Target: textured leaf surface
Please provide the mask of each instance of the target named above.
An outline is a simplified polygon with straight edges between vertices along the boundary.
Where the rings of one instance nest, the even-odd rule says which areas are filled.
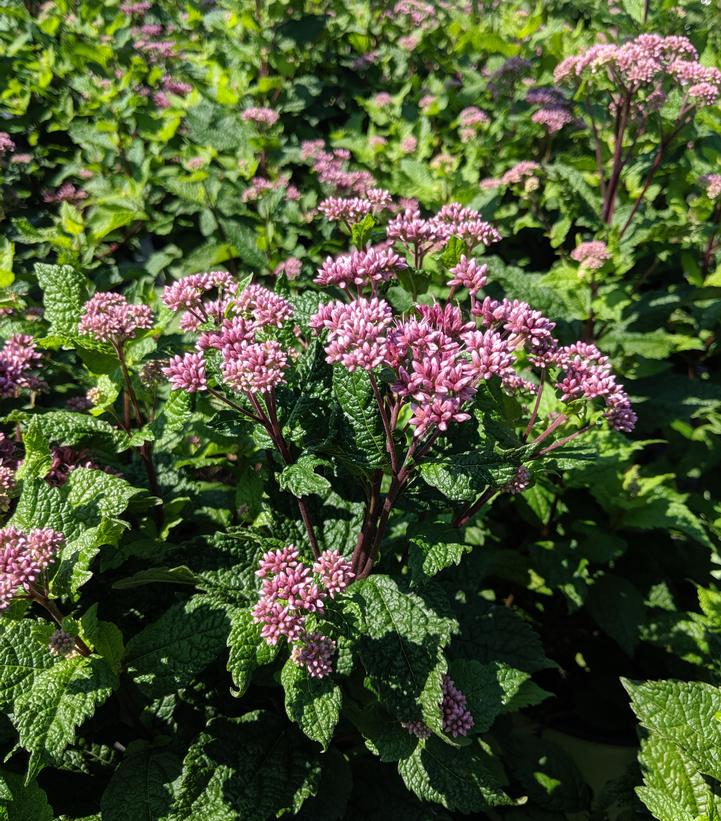
[[[305,735],[321,744],[325,751],[332,740],[334,730],[339,719],[342,698],[340,688],[334,681],[332,675],[321,679],[310,677],[304,668],[297,665],[290,658],[284,666],[281,675],[281,682],[285,691],[285,706],[289,717],[298,724]]]
[[[201,595],[196,595],[188,600],[173,606],[156,621],[146,627],[129,641],[126,650],[125,661],[135,681],[150,695],[156,697],[172,693],[189,684],[195,676],[216,659],[225,646],[231,623],[225,608]]]
[[[10,772],[2,771],[0,775],[7,786],[9,793],[7,798],[0,798],[0,804],[6,800],[8,801],[6,821],[54,821],[56,817],[44,791],[34,780],[26,785],[22,775]]]
[[[474,660],[458,660],[451,664],[450,674],[455,684],[466,697],[468,706],[474,718],[473,732],[479,733],[486,732],[491,726],[498,715],[505,711],[525,681],[529,678],[529,674],[498,662],[492,662],[484,664]]]
[[[378,574],[351,586],[348,602],[350,611],[354,614],[361,632],[358,642],[359,654],[373,685],[392,714],[402,721],[423,720],[429,727],[440,728],[441,679],[446,670],[446,663],[442,650],[448,642],[455,625],[452,620],[439,616],[417,595],[400,590],[394,580]]]
[[[84,276],[68,265],[50,265],[37,263],[35,269],[43,295],[45,317],[50,323],[49,336],[56,336],[71,339],[77,335],[77,328],[83,304],[88,298],[87,280]]]
[[[721,689],[703,682],[661,681],[651,681],[635,684],[627,680],[621,680],[631,698],[631,705],[642,726],[678,747],[702,772],[721,781],[721,724],[718,719],[721,714]]]
[[[47,645],[36,632],[34,623],[29,618],[18,621],[0,621],[0,705],[6,707],[12,703],[14,699],[31,688],[36,677],[53,665],[53,658],[47,649]],[[44,637],[46,642],[51,629],[48,624]]]
[[[262,710],[233,719],[214,719],[191,747],[185,760],[173,817],[179,821],[236,820],[263,821],[300,807],[303,799],[314,792],[321,771],[312,755],[300,745],[291,725],[282,717]]]
[[[272,646],[266,643],[260,636],[260,625],[254,623],[249,610],[233,609],[231,616],[231,626],[227,641],[229,651],[228,670],[231,674],[238,696],[242,696],[250,684],[253,672],[260,666],[271,662],[278,653],[278,645]]]
[[[295,464],[287,466],[280,475],[279,482],[281,487],[289,491],[296,497],[301,497],[313,494],[325,495],[331,489],[331,483],[324,477],[315,472],[316,467],[329,464],[326,460],[308,455],[299,458]]]
[[[102,818],[106,821],[163,821],[169,817],[174,797],[172,783],[180,775],[181,760],[171,752],[141,741],[132,743],[127,749],[123,759],[115,771],[101,799]]]
[[[503,790],[491,763],[489,754],[478,746],[457,748],[446,745],[439,739],[432,737],[425,742],[419,743],[412,755],[398,764],[399,771],[408,789],[413,791],[421,800],[437,803],[449,810],[465,813],[479,812],[491,806],[508,805],[513,803]]]
[[[348,452],[352,460],[365,467],[377,467],[387,463],[387,456],[384,433],[368,375],[363,370],[357,370],[351,373],[342,367],[335,367],[333,371],[333,385],[335,394],[342,409],[346,423]]]
[[[498,487],[509,481],[515,474],[518,465],[494,453],[477,451],[454,455],[442,460],[422,464],[420,470],[425,481],[453,501],[472,501],[488,487]]]
[[[116,685],[116,678],[104,660],[96,658],[75,657],[58,661],[51,667],[36,677],[31,690],[19,695],[14,706],[14,722],[19,732],[20,744],[31,753],[28,768],[28,779],[33,778],[46,765],[57,761],[67,746],[73,742],[77,727],[94,713],[96,707],[107,699]]]

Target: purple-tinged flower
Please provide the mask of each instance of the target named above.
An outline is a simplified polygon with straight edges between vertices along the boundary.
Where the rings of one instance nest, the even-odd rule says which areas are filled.
[[[320,268],[314,281],[321,286],[327,286],[334,285],[345,290],[354,284],[358,289],[369,285],[374,290],[377,283],[394,278],[399,271],[407,267],[404,259],[390,248],[383,248],[379,246],[372,246],[363,250],[341,255],[335,258],[328,257]]]
[[[465,334],[463,338],[467,350],[471,357],[471,369],[475,378],[487,380],[495,376],[506,378],[514,374],[513,367],[514,357],[507,341],[496,331],[489,329],[484,332],[475,330]]]
[[[431,735],[431,731],[425,723],[419,719],[415,721],[407,722],[401,722],[401,726],[408,731],[408,733],[417,737],[418,739],[423,740],[428,739]]]
[[[561,130],[564,126],[574,122],[575,118],[571,112],[566,107],[560,106],[547,106],[541,108],[532,114],[531,119],[533,122],[545,128],[548,133],[552,134]]]
[[[224,348],[223,353],[222,373],[224,382],[236,391],[246,393],[268,393],[283,381],[285,369],[287,365],[287,355],[278,342],[270,340],[261,342],[243,342],[233,349]]]
[[[270,126],[274,125],[279,119],[279,113],[267,107],[250,107],[242,112],[241,116],[244,121],[251,121],[261,125]]]
[[[254,622],[262,624],[260,635],[269,645],[275,645],[281,637],[285,636],[288,641],[298,641],[305,633],[305,619],[302,614],[279,601],[274,601],[267,598],[261,598],[252,610],[252,617]]]
[[[390,94],[386,92],[381,92],[376,94],[373,100],[374,105],[380,108],[386,107],[392,103],[392,98]]]
[[[462,110],[459,115],[458,120],[460,125],[465,128],[469,128],[473,130],[477,129],[480,125],[485,125],[490,123],[490,119],[488,115],[480,109],[474,106],[470,106]]]
[[[488,265],[477,263],[477,260],[462,255],[457,265],[450,269],[450,273],[453,274],[453,278],[448,281],[448,285],[454,287],[466,287],[473,297],[486,285],[488,276]]]
[[[0,131],[0,154],[8,152],[13,152],[16,146],[14,142],[8,133]]]
[[[49,640],[48,649],[51,655],[58,656],[65,658],[69,657],[76,652],[75,638],[70,634],[61,629],[58,629],[54,631]]]
[[[457,689],[449,675],[444,675],[442,683],[442,689],[443,695],[441,707],[444,732],[453,737],[464,736],[472,729],[475,723],[472,715],[468,709],[465,695]]]
[[[290,257],[277,265],[274,271],[274,276],[279,276],[283,274],[290,280],[297,278],[301,272],[302,268],[302,264],[301,260],[295,257]]]
[[[317,329],[328,328],[328,336],[325,348],[328,363],[341,362],[350,372],[358,368],[370,371],[382,364],[386,356],[387,348],[386,332],[392,320],[392,312],[389,304],[374,297],[370,299],[360,298],[348,304],[338,301],[322,306],[311,320],[311,327]]]
[[[163,373],[169,380],[173,389],[186,391],[192,393],[207,390],[207,384],[204,355],[195,351],[184,355],[176,355],[170,359],[167,366],[163,368]]]
[[[151,310],[148,306],[130,304],[123,295],[110,292],[98,292],[85,303],[78,328],[81,334],[91,336],[100,341],[119,345],[134,336],[138,330],[152,328],[153,318]]]
[[[16,486],[16,467],[6,464],[0,464],[0,512],[7,512],[9,508],[11,498]]]
[[[700,181],[706,188],[706,195],[711,199],[717,199],[721,194],[721,174],[711,174],[701,177]]]
[[[325,678],[333,672],[333,665],[332,661],[336,648],[335,641],[318,632],[304,634],[301,641],[294,645],[290,658],[299,666],[305,667],[308,675],[314,678]]]
[[[78,468],[97,468],[97,465],[89,459],[87,453],[80,451],[76,451],[69,447],[65,446],[53,447],[51,455],[52,459],[50,469],[44,478],[51,486],[60,487],[66,483],[72,471]]]
[[[69,182],[65,182],[58,188],[56,192],[43,192],[43,201],[49,204],[61,202],[68,202],[72,204],[77,204],[88,197],[88,193],[81,189],[76,188],[74,184]]]
[[[36,343],[32,336],[23,334],[17,334],[10,337],[0,351],[0,397],[17,397],[23,389],[34,391],[46,389],[46,383],[30,373],[31,369],[36,366],[42,357],[36,348]]]
[[[190,84],[176,79],[169,75],[165,75],[163,78],[163,88],[166,92],[175,94],[180,96],[184,96],[192,92],[193,88]]]
[[[264,578],[269,575],[278,574],[286,571],[290,568],[294,568],[298,566],[299,562],[299,552],[293,543],[281,549],[266,552],[261,559],[258,569],[255,574],[258,578]]]
[[[403,153],[407,154],[415,152],[417,147],[417,140],[414,136],[410,135],[401,140],[400,145],[400,149]]]
[[[120,6],[120,10],[127,15],[138,15],[146,13],[152,6],[152,2],[149,0],[141,0],[138,2],[128,2],[124,3]]]
[[[43,571],[49,567],[64,543],[64,535],[51,529],[35,529],[24,532],[13,526],[8,526],[0,530],[0,610],[6,609],[18,591],[30,592],[31,587]]]
[[[65,406],[70,410],[76,412],[83,412],[89,409],[93,406],[92,402],[85,396],[76,396],[68,399]]]
[[[521,465],[518,468],[513,478],[506,483],[503,488],[504,491],[513,495],[524,492],[530,485],[531,479],[531,475],[529,471],[525,466]]]
[[[588,241],[580,244],[572,251],[570,255],[573,260],[579,262],[582,267],[591,270],[597,270],[603,266],[603,264],[611,258],[607,245],[601,241]]]
[[[249,284],[236,298],[234,308],[238,313],[249,314],[258,327],[269,326],[282,327],[284,323],[290,320],[293,315],[293,308],[285,298],[257,284]]]
[[[319,575],[322,583],[331,598],[345,589],[354,577],[350,561],[335,550],[325,550],[319,557],[313,567],[313,571]]]

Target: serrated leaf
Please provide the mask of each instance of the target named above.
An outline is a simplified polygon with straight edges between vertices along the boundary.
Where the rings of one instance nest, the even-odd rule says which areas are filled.
[[[433,523],[414,527],[408,535],[412,546],[409,555],[409,564],[414,580],[419,581],[432,576],[453,565],[458,565],[464,555],[472,550],[472,545],[463,544],[457,541],[459,530],[442,523],[437,524]]]
[[[500,662],[491,662],[483,664],[475,660],[456,660],[450,664],[450,674],[456,686],[466,696],[468,707],[474,719],[473,733],[483,733],[490,729],[496,717],[505,711],[523,684],[530,677],[528,673],[511,667]]]
[[[49,652],[46,644],[42,643],[36,631],[37,624],[29,619],[14,621],[4,620],[0,621],[0,706],[7,707],[21,694],[31,689],[35,678],[53,665],[53,658]],[[48,624],[46,632],[49,636],[51,629]]]
[[[649,681],[641,683],[635,683],[623,678],[621,682],[631,697],[631,706],[643,727],[678,747],[698,768],[701,772],[721,781],[721,724],[718,719],[721,714],[721,689],[705,682],[663,681]]]
[[[386,576],[376,575],[352,585],[345,603],[347,612],[355,619],[359,632],[356,641],[359,655],[373,686],[392,715],[400,721],[422,720],[434,730],[441,731],[440,705],[442,676],[447,671],[443,649],[448,643],[456,624],[451,620],[437,615],[422,598],[412,593],[401,591],[394,580]]]
[[[314,678],[308,675],[307,671],[289,658],[281,673],[281,682],[285,691],[285,705],[288,716],[299,725],[304,734],[321,744],[324,750],[327,750],[339,719],[342,698],[340,688],[330,675],[324,678]]]
[[[56,817],[44,791],[34,780],[26,784],[22,776],[16,773],[0,770],[0,776],[5,783],[8,793],[7,797],[3,796],[1,800],[9,802],[6,815],[7,821],[55,821]]]
[[[351,372],[343,367],[334,367],[333,372],[333,386],[334,392],[342,409],[347,431],[348,454],[352,461],[367,468],[374,468],[387,464],[387,453],[381,419],[376,405],[368,374],[361,370]]]
[[[122,760],[113,774],[101,799],[101,808],[103,821],[139,821],[139,819],[152,819],[152,821],[164,821],[170,817],[174,795],[173,783],[180,773],[182,761],[175,754],[161,747],[155,747],[143,741],[136,741],[129,745]]]
[[[227,668],[231,675],[237,691],[236,695],[242,696],[250,684],[253,672],[260,666],[270,663],[276,656],[278,651],[278,645],[269,645],[260,635],[260,626],[253,621],[249,610],[233,609],[231,617],[231,626],[227,641],[229,656]]]
[[[445,744],[439,739],[432,737],[418,745],[411,756],[399,762],[398,768],[407,788],[413,792],[422,800],[439,804],[449,810],[464,813],[476,813],[493,806],[510,805],[514,803],[503,790],[490,760],[490,755],[479,746],[456,748]]]
[[[76,728],[94,713],[96,707],[107,699],[117,684],[117,679],[105,661],[95,657],[87,658],[80,656],[60,660],[36,677],[30,690],[23,693],[16,699],[13,710],[13,721],[18,731],[20,745],[30,752],[27,779],[27,784],[47,765],[58,761],[66,747],[74,741]]]
[[[312,494],[325,495],[331,489],[331,483],[324,477],[315,472],[316,467],[329,466],[328,462],[321,458],[310,455],[303,455],[295,463],[284,468],[279,477],[279,483],[281,487],[299,498]]]
[[[717,820],[721,815],[721,798],[715,794],[693,761],[674,743],[656,734],[652,734],[642,740],[639,759],[644,779],[644,786],[637,788],[637,794],[658,821],[695,821],[700,818]]]
[[[230,624],[226,609],[205,596],[197,595],[187,600],[172,606],[160,618],[143,629],[128,642],[126,649],[125,662],[135,682],[149,695],[156,697],[172,693],[186,686],[216,658],[225,647]]]
[[[34,270],[43,293],[44,317],[50,324],[48,336],[56,336],[68,341],[74,339],[77,335],[83,305],[88,298],[88,282],[83,275],[70,266],[50,265],[37,263]]]
[[[517,469],[517,464],[504,457],[489,451],[480,451],[468,452],[454,455],[434,462],[422,463],[420,469],[421,474],[426,483],[435,488],[453,501],[472,501],[488,487],[499,487],[512,479]]]
[[[192,745],[185,759],[173,816],[176,821],[206,821],[210,819],[262,821],[299,809],[304,798],[316,792],[320,771],[318,764],[290,730],[292,726],[283,717],[264,711],[257,711],[238,718],[214,718]]]

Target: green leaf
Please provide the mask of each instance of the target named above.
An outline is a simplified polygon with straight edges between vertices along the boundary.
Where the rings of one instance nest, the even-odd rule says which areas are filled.
[[[234,684],[237,690],[236,696],[242,696],[250,684],[253,672],[259,667],[272,661],[276,657],[278,650],[278,645],[269,645],[260,635],[260,626],[253,621],[250,611],[246,609],[233,609],[231,617],[231,626],[227,641],[229,656],[227,668],[231,674]]]
[[[340,688],[330,676],[323,678],[314,678],[308,675],[307,671],[289,658],[281,673],[281,680],[285,693],[285,705],[288,716],[299,725],[304,734],[321,744],[324,750],[327,750],[339,719],[342,698]]]
[[[331,483],[325,478],[316,473],[315,469],[320,466],[329,466],[328,462],[321,458],[310,455],[303,455],[293,464],[286,467],[279,476],[279,483],[282,488],[289,491],[298,498],[313,494],[325,496],[331,487]]]
[[[74,741],[77,727],[94,713],[96,707],[107,699],[117,684],[117,679],[105,661],[99,658],[78,656],[57,661],[54,665],[36,676],[31,689],[23,693],[16,699],[13,711],[13,720],[18,731],[20,745],[31,753],[26,783],[28,783],[48,764],[58,763],[66,747]]]
[[[174,796],[173,783],[180,773],[181,761],[175,754],[161,747],[155,747],[143,741],[135,741],[128,746],[122,760],[113,774],[101,799],[101,808],[103,821],[139,821],[139,819],[151,819],[155,821],[169,820]]]
[[[86,278],[72,267],[37,263],[34,269],[43,293],[44,317],[51,324],[47,335],[60,337],[65,342],[71,342],[77,335],[83,304],[88,298],[88,284]]]
[[[21,775],[9,771],[1,770],[0,777],[5,783],[8,793],[7,798],[3,795],[0,800],[9,802],[5,818],[9,821],[55,821],[56,817],[44,791],[34,780],[27,784]]]
[[[197,595],[185,601],[172,606],[157,620],[146,627],[128,642],[125,657],[126,664],[136,683],[152,698],[172,693],[190,684],[193,679],[217,658],[226,645],[230,622],[225,608],[203,595]]]
[[[721,781],[721,778],[721,689],[703,682],[663,681],[649,681],[637,684],[622,678],[622,684],[630,695],[632,708],[643,727],[676,746],[688,757],[701,772]]]
[[[456,541],[459,534],[458,529],[441,523],[425,524],[415,527],[407,534],[412,546],[409,555],[409,564],[414,580],[421,581],[425,578],[433,576],[450,566],[459,564],[463,555],[472,550],[472,545],[463,544]]]
[[[674,743],[656,734],[652,734],[646,738],[642,739],[639,760],[643,772],[644,786],[637,788],[637,793],[654,817],[662,821],[696,821],[701,818],[717,821],[721,816],[721,798],[714,791],[690,758]]]
[[[372,214],[366,214],[360,222],[352,225],[351,241],[356,249],[363,249],[366,245],[374,227],[376,224],[376,220]]]
[[[454,455],[434,462],[421,464],[420,471],[423,478],[430,486],[435,488],[453,501],[472,501],[488,487],[499,487],[512,479],[517,469],[518,465],[508,459],[492,452],[479,450]]]
[[[3,619],[0,623],[0,706],[7,707],[21,694],[31,689],[35,678],[53,665],[53,658],[48,650],[47,641],[52,628],[48,624],[44,643],[38,633],[38,624],[29,619],[14,621]]]
[[[477,813],[493,806],[511,805],[513,801],[506,795],[499,780],[490,754],[479,746],[457,748],[445,744],[439,739],[432,737],[419,744],[411,756],[399,762],[398,769],[408,789],[415,793],[421,800],[437,803],[449,810],[464,813]]]
[[[351,372],[343,367],[334,367],[333,372],[333,389],[343,412],[343,416],[346,423],[345,442],[351,460],[367,468],[375,468],[386,464],[388,457],[382,424],[368,374],[362,370]]]
[[[474,718],[473,733],[483,733],[490,729],[496,717],[505,711],[519,691],[523,683],[529,679],[530,675],[500,662],[481,663],[475,660],[458,660],[451,663],[450,674],[457,688],[466,696],[468,707]]]
[[[179,821],[232,821],[237,818],[246,821],[262,821],[299,810],[304,799],[315,792],[320,774],[320,767],[291,730],[292,725],[279,715],[264,711],[257,711],[238,718],[217,718],[212,720],[192,745],[185,759],[173,817]]]
[[[347,612],[355,621],[360,634],[356,639],[358,652],[372,685],[392,715],[400,721],[422,720],[434,730],[441,732],[440,700],[442,675],[447,671],[443,650],[456,626],[452,620],[438,616],[418,595],[400,590],[395,581],[384,575],[375,575],[352,585],[345,602]]]
[[[117,675],[120,671],[120,664],[124,651],[124,646],[122,634],[118,627],[113,623],[99,620],[97,616],[98,603],[91,606],[83,615],[80,620],[80,624],[83,638],[95,652],[103,657],[111,668]]]
[[[15,244],[4,237],[0,242],[0,288],[5,288],[11,286],[15,278],[13,271],[13,264],[15,249]]]
[[[633,584],[626,579],[606,573],[595,581],[585,602],[591,615],[601,628],[616,641],[628,655],[632,655],[645,620],[645,607],[642,595]]]

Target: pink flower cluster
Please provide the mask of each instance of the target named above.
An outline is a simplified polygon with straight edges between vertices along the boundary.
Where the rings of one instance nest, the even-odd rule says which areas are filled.
[[[526,181],[532,180],[536,178],[536,174],[540,171],[540,165],[534,161],[521,161],[512,167],[499,178],[487,178],[481,181],[480,186],[483,189],[494,189],[503,186],[518,185]]]
[[[243,120],[270,127],[278,121],[280,116],[275,110],[265,107],[249,107],[242,112],[241,117]]]
[[[534,112],[530,119],[535,123],[542,126],[549,133],[555,133],[559,131],[566,125],[575,122],[575,118],[571,112],[566,108],[561,106],[554,106],[550,107],[543,107]]]
[[[170,75],[166,74],[163,78],[163,88],[166,92],[182,96],[184,96],[192,92],[193,88],[190,84],[176,79]]]
[[[562,393],[562,401],[603,399],[607,408],[605,415],[611,427],[622,432],[631,432],[635,426],[637,417],[631,406],[629,398],[621,386],[615,380],[608,357],[602,355],[596,346],[585,342],[577,342],[571,345],[559,348],[554,352],[552,358],[561,370],[562,376],[556,383],[556,388]]]
[[[320,268],[314,281],[321,286],[334,286],[344,289],[350,289],[353,285],[358,290],[363,287],[370,287],[374,291],[378,283],[392,279],[400,271],[407,267],[405,260],[391,248],[376,246],[372,246],[360,251],[356,251],[333,258],[329,256]]]
[[[349,198],[333,197],[327,198],[319,204],[318,209],[328,220],[344,222],[350,225],[359,222],[368,214],[375,214],[392,206],[392,199],[390,193],[383,189],[373,188],[367,190],[363,196]]]
[[[51,455],[52,459],[50,469],[44,479],[51,485],[55,487],[60,487],[66,483],[72,471],[78,468],[93,468],[97,469],[98,467],[88,456],[84,451],[76,451],[69,447],[65,446],[53,447]]]
[[[245,394],[268,393],[282,382],[287,364],[287,354],[280,344],[272,339],[260,338],[265,329],[282,326],[292,318],[292,309],[288,301],[258,284],[251,284],[239,292],[238,285],[228,272],[216,271],[191,275],[165,287],[162,297],[163,303],[173,310],[183,312],[180,323],[184,331],[201,331],[195,351],[172,357],[163,371],[173,388],[194,392],[208,390],[204,351],[217,350],[221,353],[220,369],[224,383],[234,390]]]
[[[0,512],[6,512],[9,508],[11,496],[16,486],[16,479],[15,477],[18,466],[18,460],[15,445],[12,441],[6,438],[4,434],[0,431]]]
[[[60,202],[68,202],[72,204],[77,204],[88,197],[87,192],[77,188],[72,182],[65,182],[54,192],[45,191],[42,196],[45,203],[52,204]]]
[[[701,183],[706,187],[706,195],[711,199],[717,199],[721,194],[721,174],[710,174],[701,178]]]
[[[41,573],[51,564],[64,542],[64,535],[51,529],[33,529],[25,533],[12,525],[0,529],[0,610],[6,609],[20,590],[28,592]]]
[[[588,241],[579,244],[570,254],[572,259],[580,263],[582,267],[591,270],[597,270],[603,266],[605,262],[609,260],[611,256],[606,243],[599,241]]]
[[[360,170],[349,171],[345,168],[345,164],[350,158],[350,152],[346,149],[335,149],[331,152],[326,151],[323,140],[315,140],[302,142],[300,152],[301,160],[313,160],[313,169],[322,184],[335,191],[363,196],[368,189],[375,187],[375,179],[369,172]]]
[[[407,248],[413,251],[415,263],[419,265],[424,255],[433,248],[442,246],[453,236],[459,237],[466,245],[469,251],[480,244],[489,245],[501,239],[500,234],[491,224],[481,219],[479,213],[458,203],[451,203],[442,207],[437,214],[429,218],[422,217],[418,208],[409,208],[392,220],[387,226],[387,235],[389,239],[400,242]]]
[[[7,132],[0,132],[0,154],[8,152],[13,152],[15,149],[15,143]]]
[[[110,292],[98,292],[85,303],[78,327],[80,333],[92,337],[101,342],[108,342],[114,345],[121,345],[127,340],[133,337],[138,330],[151,328],[153,324],[153,314],[148,306],[130,304],[123,295]]]
[[[490,117],[482,110],[474,106],[470,106],[462,110],[459,115],[458,119],[460,127],[460,137],[462,142],[467,142],[474,137],[480,126],[490,124]]]
[[[442,693],[441,708],[443,732],[455,738],[462,736],[466,736],[473,727],[475,723],[474,719],[467,706],[467,700],[465,696],[455,685],[450,676],[444,675],[442,682]],[[431,731],[424,722],[419,720],[411,722],[401,722],[402,726],[411,734],[422,740],[430,737]]]
[[[127,15],[139,15],[149,11],[152,6],[152,2],[149,0],[140,0],[140,2],[128,2],[124,3],[120,6],[120,10]]]
[[[45,383],[30,373],[31,369],[37,365],[43,356],[37,351],[35,341],[32,336],[24,334],[15,334],[8,339],[0,351],[0,397],[17,397],[22,390],[38,391],[46,387]]]
[[[669,81],[686,89],[689,95],[702,105],[713,104],[721,92],[721,71],[714,67],[703,66],[698,61],[698,54],[689,40],[682,36],[662,36],[654,34],[643,34],[621,45],[605,44],[594,45],[582,53],[565,58],[555,69],[554,77],[557,82],[569,80],[592,79],[599,76],[606,76],[616,85],[635,91],[642,87]]]
[[[302,562],[294,545],[265,553],[255,574],[262,580],[260,597],[252,612],[253,621],[262,625],[261,635],[269,645],[275,645],[282,636],[293,645],[291,657],[296,664],[304,666],[311,677],[322,678],[332,673],[332,657],[335,651],[335,641],[319,633],[306,631],[306,618],[309,613],[322,614],[325,600],[343,592],[354,577],[349,561],[334,550],[323,551],[311,569]]]

